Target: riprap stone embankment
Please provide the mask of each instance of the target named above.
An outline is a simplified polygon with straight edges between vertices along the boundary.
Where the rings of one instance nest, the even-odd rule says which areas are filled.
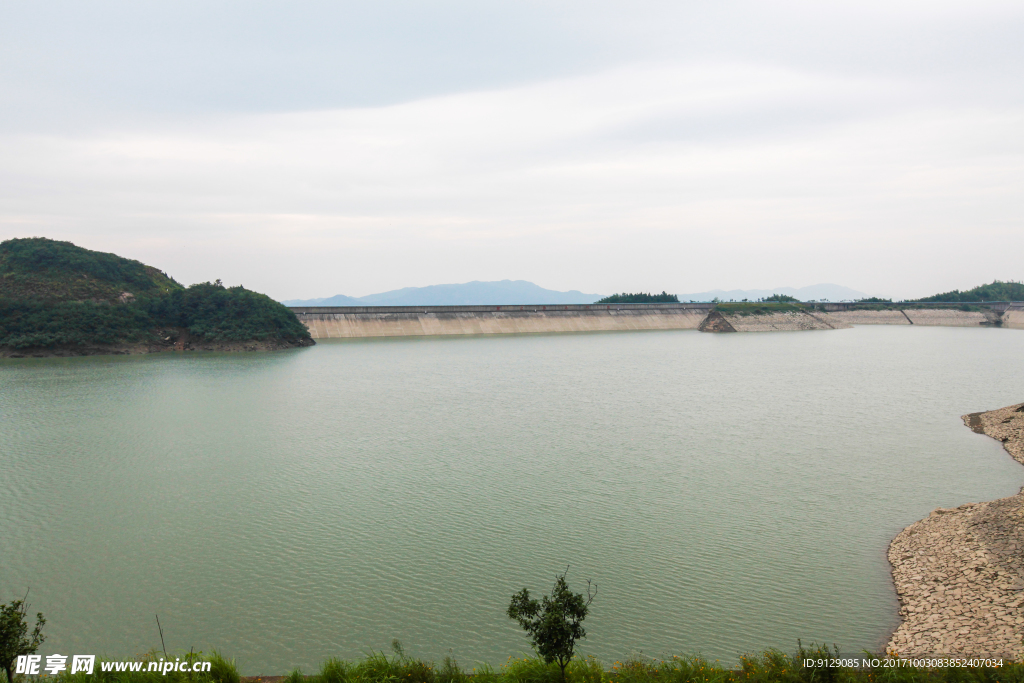
[[[927,518],[904,529],[890,544],[888,555],[904,619],[889,641],[888,648],[902,656],[949,654],[1024,659],[1024,490],[1014,496],[984,503],[969,503],[953,509],[937,509]],[[1008,453],[1024,465],[1024,403],[988,412],[966,415],[962,418],[973,430],[1001,440]]]
[[[965,311],[953,309],[915,309],[910,308],[902,310],[914,325],[949,326],[972,327],[1001,324],[1001,314],[990,310],[974,311]]]
[[[793,310],[794,311],[778,311],[759,314],[723,313],[722,317],[731,327],[733,331],[742,332],[800,331],[809,330],[825,330],[847,328],[852,326],[844,321],[834,319],[827,313],[810,312]]]
[[[907,308],[903,309],[831,311],[827,315],[829,319],[843,322],[852,325],[876,324],[897,325],[945,326],[963,327],[998,326],[1002,323],[1002,315],[998,312],[989,310],[967,311],[952,309],[920,309]]]
[[[828,312],[830,318],[852,325],[911,325],[911,320],[900,310],[849,310]]]
[[[793,310],[756,313],[747,311],[731,312],[726,306],[720,311],[713,311],[699,329],[711,332],[758,332],[842,329],[857,325],[907,325],[968,327],[991,326],[1024,327],[1024,312],[1011,308],[1005,314],[994,310],[968,311],[944,308],[857,310]]]

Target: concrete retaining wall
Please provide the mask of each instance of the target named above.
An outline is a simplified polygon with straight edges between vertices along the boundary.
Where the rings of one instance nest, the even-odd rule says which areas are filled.
[[[879,324],[892,325],[911,325],[910,321],[900,310],[851,310],[847,311],[836,311],[825,314],[830,318],[849,325]]]
[[[347,307],[335,309],[293,309],[315,339],[373,337],[585,332],[643,330],[697,329],[712,305],[673,304],[669,305],[648,305],[492,306],[427,307]]]
[[[823,313],[812,314],[795,311],[782,311],[765,314],[752,314],[748,315],[734,314],[724,314],[723,317],[736,332],[761,332],[782,331],[825,330],[850,327],[850,325],[842,321],[831,319],[829,314]]]
[[[727,312],[714,314],[715,321],[707,317],[715,309],[712,303],[686,304],[537,305],[505,306],[331,307],[296,307],[292,309],[310,331],[314,339],[337,338],[591,332],[641,330],[696,329],[712,332],[735,331],[744,332],[831,329],[868,324],[944,326],[979,326],[996,325],[1024,329],[1024,305],[1009,306],[1001,316],[998,310],[968,311],[935,308],[894,310],[842,310],[798,312],[779,312],[762,315],[743,315]]]
[[[905,313],[915,325],[942,326],[958,326],[973,327],[981,325],[991,325],[1000,319],[999,313],[979,311],[964,311],[948,309],[931,310],[925,309],[906,309]]]
[[[992,325],[997,326],[1006,321],[1006,313],[1001,316],[999,310],[964,311],[956,309],[923,309],[907,308],[900,310],[837,310],[825,314],[828,319],[840,321],[853,325],[878,324],[894,325],[957,326],[971,327]]]
[[[1002,326],[1017,329],[1024,329],[1024,306],[1012,306],[1002,314]]]

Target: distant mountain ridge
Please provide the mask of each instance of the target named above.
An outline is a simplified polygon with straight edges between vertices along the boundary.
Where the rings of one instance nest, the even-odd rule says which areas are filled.
[[[798,288],[784,287],[769,289],[739,290],[722,290],[718,289],[702,292],[678,295],[680,301],[711,301],[716,298],[721,301],[740,301],[744,299],[752,301],[778,294],[783,294],[795,297],[801,301],[822,300],[837,301],[852,300],[868,298],[868,294],[844,286],[828,283],[822,283]]]
[[[327,298],[281,300],[285,306],[405,306],[428,305],[503,305],[526,304],[591,304],[607,295],[585,293],[575,290],[564,292],[546,289],[525,280],[503,280],[499,281],[476,281],[458,284],[447,284],[422,287],[410,287],[359,297],[353,297],[340,294]],[[775,294],[787,294],[802,301],[825,299],[832,301],[852,300],[867,298],[868,294],[839,285],[823,283],[799,288],[787,287],[752,290],[718,290],[678,295],[680,301],[710,301],[716,298],[722,301],[765,298]]]
[[[604,294],[591,294],[573,290],[565,292],[546,289],[525,280],[475,281],[467,283],[435,285],[423,287],[410,287],[359,297],[340,295],[324,298],[300,300],[296,299],[280,301],[287,306],[404,306],[427,305],[502,305],[525,304],[590,304],[602,298]]]

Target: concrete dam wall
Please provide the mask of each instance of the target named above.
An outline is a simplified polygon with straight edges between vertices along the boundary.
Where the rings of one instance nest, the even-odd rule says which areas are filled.
[[[897,310],[856,310],[831,312],[826,314],[829,319],[841,321],[850,325],[867,324],[883,324],[968,327],[991,325],[997,326],[1003,323],[1001,312],[988,310],[976,311],[964,311],[957,309],[914,309],[908,308]]]
[[[697,329],[714,305],[709,303],[687,304],[666,304],[536,305],[384,307],[293,307],[293,311],[309,330],[314,339],[373,337],[580,332],[646,330]]]
[[[1017,329],[1024,329],[1024,304],[1013,304],[1002,314],[1002,326]]]
[[[729,307],[708,303],[665,303],[657,304],[524,305],[464,306],[349,307],[295,307],[291,309],[310,331],[314,339],[413,336],[428,336],[692,329],[708,332],[756,332],[839,329],[866,324],[941,326],[988,326],[1024,329],[1024,304],[1003,305],[990,310],[964,311],[955,307],[943,307],[867,310],[832,304],[822,309],[791,310],[757,314],[730,312]]]

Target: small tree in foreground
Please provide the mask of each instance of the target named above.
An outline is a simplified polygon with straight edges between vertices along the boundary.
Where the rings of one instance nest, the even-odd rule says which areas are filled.
[[[35,628],[29,633],[27,617],[28,605],[24,600],[16,600],[8,604],[0,604],[0,665],[6,673],[8,683],[14,683],[14,664],[17,656],[35,653],[44,638],[41,632],[46,621],[41,612],[37,613]]]
[[[566,668],[573,658],[576,642],[586,637],[582,623],[597,592],[589,579],[587,595],[575,594],[568,589],[565,578],[567,572],[557,576],[551,595],[543,597],[541,603],[531,597],[526,588],[512,596],[507,615],[518,623],[530,635],[533,646],[546,663],[558,663],[563,683],[566,679]]]

